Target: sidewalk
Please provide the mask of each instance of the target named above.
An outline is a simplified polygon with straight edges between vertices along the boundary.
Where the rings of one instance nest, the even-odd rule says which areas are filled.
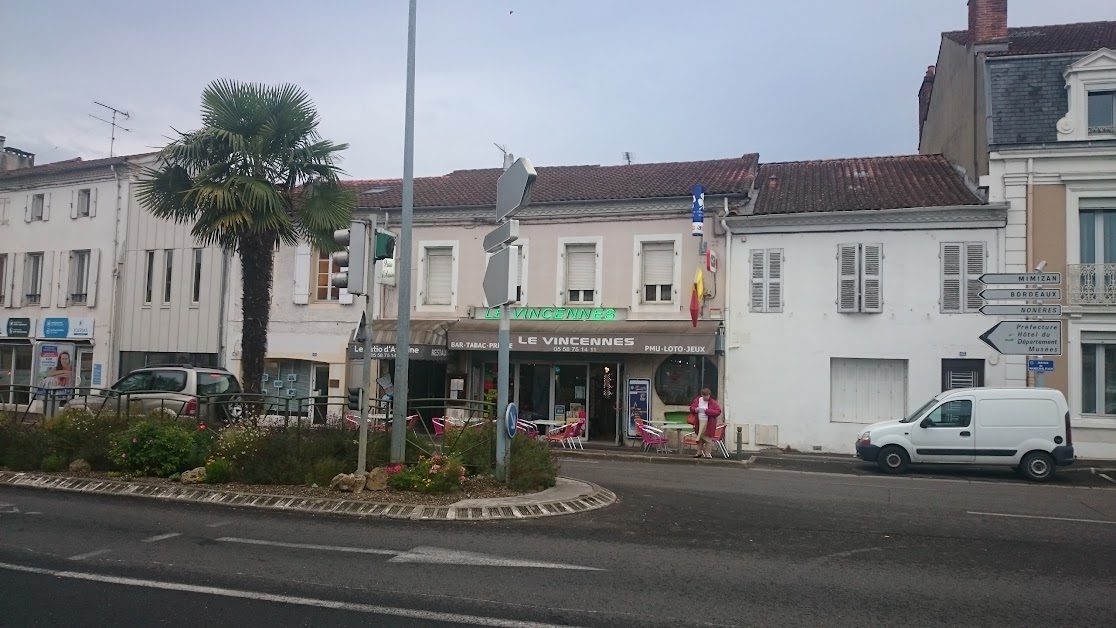
[[[562,477],[558,477],[556,486],[534,494],[502,498],[464,500],[441,506],[398,503],[384,503],[362,500],[306,497],[226,490],[189,485],[161,485],[17,472],[0,471],[0,486],[73,492],[89,494],[135,497],[235,507],[411,520],[480,521],[539,518],[581,513],[607,507],[616,501],[615,494],[593,483]]]

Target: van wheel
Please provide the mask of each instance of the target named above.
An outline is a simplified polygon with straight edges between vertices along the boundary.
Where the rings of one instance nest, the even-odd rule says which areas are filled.
[[[1053,458],[1045,452],[1039,451],[1035,451],[1027,454],[1022,458],[1020,468],[1023,475],[1029,480],[1042,482],[1050,480],[1055,474],[1055,464]]]
[[[904,448],[894,445],[890,445],[882,448],[877,458],[877,462],[881,470],[886,473],[890,473],[894,474],[906,471],[910,463],[909,455]]]

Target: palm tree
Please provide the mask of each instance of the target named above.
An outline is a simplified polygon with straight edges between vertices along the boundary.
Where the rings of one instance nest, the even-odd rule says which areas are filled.
[[[243,386],[246,393],[259,393],[265,364],[275,250],[281,244],[292,246],[303,240],[326,250],[336,250],[332,232],[349,224],[356,197],[339,182],[338,153],[348,146],[322,139],[317,132],[319,117],[310,97],[300,88],[288,84],[272,86],[221,80],[212,83],[202,92],[202,129],[185,133],[174,130],[177,135],[161,152],[156,167],[146,169],[139,185],[138,201],[156,216],[180,223],[193,223],[192,234],[201,245],[218,245],[239,255],[242,271],[243,306],[242,361]]]

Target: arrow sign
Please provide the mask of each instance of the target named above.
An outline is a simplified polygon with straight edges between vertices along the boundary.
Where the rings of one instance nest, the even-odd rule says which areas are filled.
[[[1062,355],[1062,320],[1053,321],[1001,321],[978,338],[1002,355],[1037,355],[1058,356]]]
[[[518,274],[518,256],[517,247],[511,246],[498,251],[489,258],[483,281],[483,287],[488,307],[496,307],[515,302]]]
[[[1061,289],[1057,288],[1051,289],[1015,289],[1008,288],[1004,289],[986,289],[980,292],[979,296],[985,300],[1014,300],[1018,299],[1029,300],[1057,300],[1061,299]]]
[[[985,285],[1001,284],[1005,285],[1020,284],[1057,285],[1061,283],[1061,274],[1056,272],[1051,273],[1024,273],[1020,274],[1002,273],[992,273],[982,275],[978,280]]]
[[[513,242],[519,238],[519,221],[512,219],[498,226],[492,231],[487,234],[484,239],[483,244],[485,251],[490,253],[494,252],[504,245]]]
[[[531,190],[538,175],[529,160],[521,157],[513,163],[511,167],[499,177],[497,184],[496,219],[500,221],[513,215],[529,203]]]
[[[1029,305],[1021,304],[1019,305],[984,305],[978,310],[985,315],[1014,316],[1061,316],[1062,312],[1062,306],[1058,304],[1050,305]]]

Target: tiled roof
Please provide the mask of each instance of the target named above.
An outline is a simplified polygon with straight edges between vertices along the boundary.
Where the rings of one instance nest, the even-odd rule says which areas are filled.
[[[1116,49],[1116,21],[1082,23],[1008,28],[1009,50],[990,52],[988,56],[1031,55],[1070,52],[1091,52],[1101,48],[1109,48]],[[968,31],[943,32],[943,36],[963,45],[969,45],[971,38]]]
[[[905,156],[873,157],[761,164],[757,180],[758,194],[754,214],[778,214],[949,206],[983,204],[984,200],[972,191],[947,159],[940,155],[909,155]]]
[[[32,167],[0,172],[0,181],[21,178],[39,176],[91,169],[101,167],[106,168],[111,165],[119,165],[138,160],[157,153],[144,153],[140,154],[114,157],[92,160],[83,160],[78,158],[38,165]]]
[[[538,178],[531,196],[532,203],[689,197],[695,184],[703,184],[707,195],[747,194],[751,190],[757,170],[758,154],[747,154],[737,158],[704,161],[603,166],[596,165],[536,167]],[[503,171],[498,168],[472,170],[459,170],[443,176],[415,178],[414,207],[461,207],[494,205],[497,179]],[[402,206],[402,182],[398,179],[388,180],[356,180],[344,182],[360,192],[359,207],[396,208]]]

